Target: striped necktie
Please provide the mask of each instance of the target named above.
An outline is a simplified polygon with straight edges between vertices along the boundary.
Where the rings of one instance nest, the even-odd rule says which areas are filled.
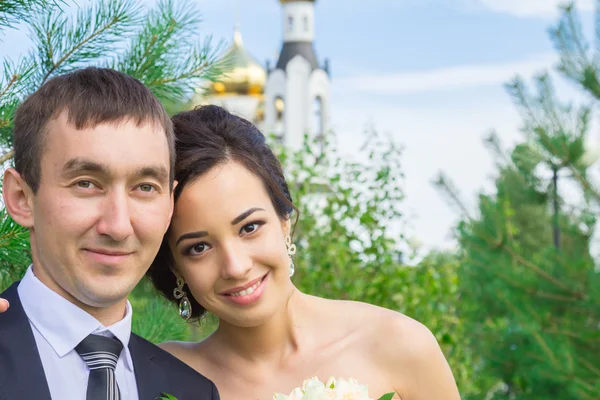
[[[86,364],[90,370],[88,381],[86,400],[120,400],[120,394],[115,375],[115,370],[119,356],[123,348],[122,343],[116,339],[92,334],[86,337],[75,349]]]

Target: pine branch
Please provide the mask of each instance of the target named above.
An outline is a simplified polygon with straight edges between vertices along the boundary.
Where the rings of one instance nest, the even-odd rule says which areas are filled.
[[[564,330],[552,329],[547,329],[547,328],[542,330],[542,332],[552,335],[562,336],[567,338],[576,340],[579,344],[588,345],[594,343],[583,338],[582,339],[581,333]]]
[[[0,34],[4,28],[11,28],[20,21],[27,20],[29,19],[31,15],[42,10],[47,10],[58,5],[65,2],[62,0],[3,0],[0,3]]]
[[[1,90],[0,93],[0,98],[1,98],[6,95],[11,88],[15,85],[18,79],[18,75],[14,74],[12,74],[12,75],[4,87],[2,89],[2,85],[0,85]]]
[[[579,364],[580,363],[591,372],[600,378],[600,369],[597,367],[593,365],[582,357],[578,358],[578,360]]]
[[[118,69],[137,78],[148,87],[163,101],[180,101],[193,92],[202,80],[215,78],[222,73],[222,66],[216,61],[221,46],[212,47],[210,36],[202,43],[193,43],[190,39],[190,32],[198,32],[200,25],[200,19],[196,17],[199,13],[193,3],[183,3],[177,7],[172,0],[161,0],[157,6],[148,13],[147,22],[132,42],[128,50],[121,56],[109,63],[108,66]]]
[[[3,60],[3,65],[2,69],[3,73],[0,79],[0,104],[20,98],[26,94],[27,81],[31,76],[34,69],[34,62],[29,58],[22,58],[16,63],[12,62],[9,60]]]
[[[154,343],[160,343],[169,340],[186,340],[189,336],[189,329],[181,319],[177,313],[176,307],[167,303],[155,293],[151,299],[132,296],[132,302],[137,311],[132,322],[132,331],[141,336]]]
[[[182,88],[195,88],[198,84],[200,79],[204,79],[214,81],[222,74],[226,62],[216,60],[222,47],[221,45],[213,46],[211,36],[205,42],[194,47],[187,63],[180,65],[175,65],[173,69],[173,75],[169,75],[164,79],[157,81],[154,86],[152,83],[150,87],[166,87],[167,92],[183,92]]]
[[[581,388],[578,388],[576,389],[579,396],[584,400],[597,400],[597,398],[595,394],[593,394],[595,390],[596,389],[592,388],[592,392],[591,394],[583,392]]]
[[[495,155],[496,159],[500,161],[501,163],[505,164],[509,162],[509,158],[507,156],[506,152],[503,148],[502,143],[496,131],[491,131],[488,135],[484,140],[484,145]]]
[[[585,298],[585,296],[571,289],[561,281],[549,274],[544,270],[538,266],[534,263],[526,259],[514,250],[508,246],[502,246],[503,250],[512,257],[515,261],[529,269],[548,282],[551,283],[557,287],[562,289],[576,297],[581,299]]]
[[[199,10],[189,2],[176,3],[172,0],[163,0],[146,16],[136,0],[100,0],[96,5],[79,10],[76,17],[70,18],[56,9],[42,10],[28,19],[35,46],[28,56],[17,63],[4,61],[3,75],[0,79],[0,147],[8,148],[12,147],[12,123],[15,110],[26,95],[34,91],[49,78],[89,64],[106,64],[112,59],[112,67],[138,78],[150,88],[162,101],[178,103],[197,88],[203,79],[214,79],[222,73],[222,63],[216,61],[221,47],[212,48],[210,37],[202,43],[195,43],[190,34],[199,30]],[[33,4],[32,0],[15,0],[20,4]],[[5,161],[11,157],[11,152],[1,157]],[[120,45],[122,41],[128,41],[131,46]],[[1,7],[9,3],[0,2]]]
[[[581,25],[574,6],[572,4],[563,8],[563,12],[559,22],[556,27],[549,30],[550,36],[560,56],[560,62],[557,68],[568,78],[584,86],[596,99],[600,99],[600,83],[598,79],[598,68],[593,58],[589,54],[589,46],[582,32]],[[600,15],[598,10],[596,15],[597,31],[597,37],[600,32],[598,25]]]
[[[0,211],[0,292],[12,282],[20,278],[25,269],[31,263],[29,248],[29,231],[16,224],[8,214],[3,207]]]
[[[440,191],[444,193],[449,202],[451,206],[457,207],[461,213],[461,215],[469,219],[472,219],[463,200],[461,199],[459,191],[447,175],[439,171],[437,178],[433,182],[434,186]]]
[[[537,78],[538,95],[534,98],[528,94],[525,85],[521,79],[517,78],[511,84],[507,85],[507,89],[521,110],[525,122],[526,128],[529,132],[532,143],[536,143],[545,156],[543,161],[557,168],[567,167],[571,172],[573,178],[581,184],[587,194],[593,197],[596,201],[600,203],[600,192],[586,177],[585,168],[578,163],[583,153],[583,145],[585,136],[589,128],[589,122],[591,111],[590,106],[583,106],[575,113],[570,106],[560,106],[555,98],[554,92],[547,76],[543,75]]]
[[[535,330],[528,330],[534,339],[541,348],[553,365],[555,367],[559,367],[560,365],[553,351],[548,344],[540,334]],[[529,312],[525,313],[518,307],[513,304],[506,295],[501,295],[497,297],[516,315],[523,321],[527,321],[529,319],[533,317],[535,318],[537,314],[530,308],[530,305],[525,305],[526,308],[529,308]]]
[[[38,71],[34,83],[36,88],[52,76],[64,73],[94,61],[112,52],[117,47],[119,42],[127,38],[127,34],[140,20],[140,13],[141,7],[133,0],[100,0],[96,6],[79,10],[75,19],[66,17],[61,13],[56,11],[39,15],[31,24],[31,29],[36,51],[31,54],[36,61]]]
[[[137,286],[130,297],[131,304],[136,311],[133,318],[132,325],[132,331],[142,336],[153,343],[158,343],[170,340],[190,340],[190,324],[185,323],[179,316],[176,307],[158,294],[153,287],[148,278],[144,278]]]
[[[563,297],[562,300],[569,300],[576,301],[576,299],[581,300],[585,300],[586,296],[570,288],[559,279],[551,275],[542,268],[519,254],[502,240],[498,244],[496,238],[490,237],[479,231],[478,236],[482,237],[486,240],[491,242],[492,246],[508,254],[514,261],[530,270],[543,279],[548,282],[570,294],[572,297]],[[484,249],[474,243],[470,243],[471,246],[479,248],[482,253],[490,252],[488,249]],[[530,294],[539,295],[544,292],[535,292]],[[554,299],[558,300],[557,295],[551,295]],[[548,297],[543,295],[540,297]]]
[[[14,113],[18,105],[27,93],[28,82],[34,71],[34,64],[30,58],[22,58],[18,63],[13,63],[8,60],[4,60],[3,67],[3,73],[0,79],[0,146],[10,146],[12,142],[12,126]]]

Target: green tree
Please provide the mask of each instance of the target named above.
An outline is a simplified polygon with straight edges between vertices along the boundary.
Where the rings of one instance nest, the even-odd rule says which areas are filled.
[[[560,399],[597,399],[600,392],[600,276],[597,264],[590,253],[591,238],[595,227],[599,194],[598,187],[589,174],[584,146],[592,107],[599,96],[597,56],[590,51],[581,34],[581,27],[573,6],[563,7],[562,17],[550,33],[562,58],[557,71],[578,84],[592,99],[591,105],[578,106],[560,103],[547,73],[534,79],[536,89],[532,94],[521,78],[517,78],[506,87],[522,115],[525,141],[507,152],[503,150],[496,135],[492,134],[486,142],[496,158],[498,170],[494,194],[480,194],[477,216],[464,215],[456,231],[460,247],[459,287],[461,298],[460,314],[470,348],[477,357],[474,361],[474,386],[464,398],[515,399],[545,398]],[[569,204],[556,194],[552,178],[556,170],[562,184],[569,182],[581,196],[577,204]],[[440,175],[437,183],[450,199],[465,210],[447,177]],[[554,246],[553,225],[560,231],[560,242]],[[600,29],[595,35],[600,39]]]
[[[14,112],[24,98],[53,76],[89,65],[112,67],[135,77],[145,84],[164,104],[171,105],[185,102],[204,79],[212,80],[219,76],[224,64],[216,60],[221,46],[213,45],[210,38],[200,41],[189,32],[198,32],[200,28],[199,10],[191,2],[168,0],[161,0],[153,9],[145,9],[135,0],[100,0],[80,9],[73,17],[68,14],[69,1],[23,0],[0,1],[0,35],[19,24],[28,27],[33,44],[28,53],[17,60],[4,58],[0,70],[0,163],[6,168],[12,164],[12,126]],[[186,325],[179,323],[175,312],[150,291],[147,282],[143,282],[135,291],[132,299],[136,312],[133,329],[154,341],[179,338],[189,335]],[[3,208],[0,212],[0,289],[21,278],[30,261],[28,232],[14,223]]]
[[[292,153],[279,149],[279,156],[284,166],[294,201],[299,210],[299,217],[294,236],[298,249],[296,260],[298,266],[295,279],[301,290],[318,295],[339,299],[368,300],[381,305],[390,300],[391,288],[386,280],[400,268],[401,218],[400,204],[403,198],[402,183],[403,176],[400,163],[400,150],[391,142],[381,138],[371,129],[366,132],[366,142],[360,153],[367,159],[362,162],[349,161],[340,156],[332,142],[323,142],[319,139],[306,141],[302,150]],[[332,140],[336,137],[331,133],[328,140]]]

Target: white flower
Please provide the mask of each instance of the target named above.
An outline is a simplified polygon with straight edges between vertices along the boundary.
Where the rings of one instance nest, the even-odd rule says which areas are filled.
[[[326,381],[325,386],[328,388],[332,388],[332,390],[335,386],[335,384],[336,380],[335,377],[331,377]]]
[[[320,381],[317,377],[313,377],[304,381],[302,387],[294,389],[289,396],[277,393],[273,396],[273,400],[370,400],[367,386],[359,384],[356,380],[352,379],[347,380],[331,377],[324,383]]]
[[[325,386],[318,378],[314,377],[304,381],[302,391],[305,393],[301,400],[321,400],[327,399],[336,400],[335,397],[327,394]]]
[[[304,398],[304,392],[299,388],[295,388],[291,393],[288,399],[289,400],[303,400]]]
[[[355,379],[343,380],[345,379],[339,379],[335,381],[335,391],[337,395],[336,400],[371,400],[368,393],[368,387],[364,385],[359,384]]]

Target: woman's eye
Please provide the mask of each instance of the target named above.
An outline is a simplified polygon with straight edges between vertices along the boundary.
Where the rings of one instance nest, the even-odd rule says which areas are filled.
[[[209,246],[207,244],[203,243],[198,243],[190,248],[188,252],[192,255],[196,255],[201,254],[207,250],[208,250]]]
[[[242,234],[250,234],[258,230],[259,228],[262,224],[255,222],[253,223],[251,223],[244,226],[241,231]]]

